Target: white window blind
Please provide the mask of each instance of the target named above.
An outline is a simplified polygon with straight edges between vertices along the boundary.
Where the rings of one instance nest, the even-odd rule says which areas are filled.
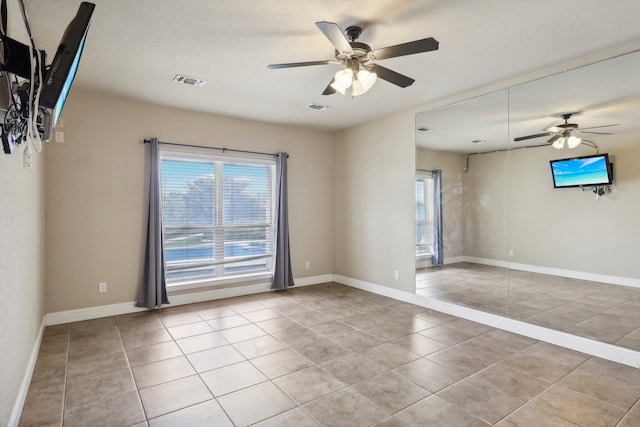
[[[207,281],[262,272],[273,272],[274,232],[274,183],[275,161],[166,151],[161,154],[161,172],[163,215],[164,249],[168,285],[198,281]]]

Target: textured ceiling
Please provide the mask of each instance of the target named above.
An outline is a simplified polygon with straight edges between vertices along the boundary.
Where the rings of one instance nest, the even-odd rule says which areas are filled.
[[[640,1],[636,0],[428,0],[308,0],[297,2],[286,0],[93,0],[97,5],[84,54],[75,83],[79,88],[122,95],[154,103],[270,122],[333,130],[355,125],[566,61],[640,39]],[[364,31],[359,40],[375,49],[432,36],[440,42],[439,51],[379,61],[384,66],[416,79],[416,83],[403,89],[380,80],[366,95],[352,99],[341,95],[321,96],[322,92],[340,66],[330,65],[279,70],[267,70],[267,64],[333,59],[333,47],[316,27],[315,21],[336,22],[342,28],[355,24],[363,25]],[[79,6],[78,0],[25,0],[36,45],[48,52],[50,61],[66,26]],[[200,88],[175,83],[171,80],[177,73],[207,80],[207,84]],[[314,102],[332,107],[320,112],[305,107]]]

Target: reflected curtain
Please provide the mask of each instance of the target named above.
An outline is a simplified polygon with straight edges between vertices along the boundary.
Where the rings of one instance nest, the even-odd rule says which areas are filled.
[[[158,140],[154,137],[150,142],[150,168],[147,233],[143,281],[139,290],[136,306],[152,309],[159,308],[163,304],[169,304],[166,287],[166,276],[163,247],[161,195],[160,164]]]
[[[285,290],[289,287],[294,285],[290,255],[289,233],[288,212],[287,163],[288,153],[278,153],[276,160],[276,184],[275,233],[275,246],[276,244],[274,274],[271,289],[281,290]]]
[[[434,208],[433,217],[433,246],[432,265],[437,266],[442,265],[444,260],[443,245],[442,207],[442,170],[435,170],[433,173],[433,210]]]

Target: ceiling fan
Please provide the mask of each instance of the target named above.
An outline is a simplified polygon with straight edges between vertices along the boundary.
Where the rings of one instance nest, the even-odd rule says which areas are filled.
[[[350,26],[343,33],[337,24],[323,21],[315,24],[335,48],[335,60],[331,60],[278,64],[269,65],[268,68],[275,69],[333,64],[343,64],[345,68],[337,72],[322,94],[327,96],[338,92],[345,95],[350,87],[352,97],[360,95],[368,91],[373,85],[378,77],[402,88],[410,86],[415,80],[406,76],[374,63],[373,61],[438,50],[439,42],[433,38],[427,38],[379,49],[373,50],[369,45],[356,41],[362,33],[362,28],[357,26]]]
[[[551,138],[546,142],[550,144],[555,148],[560,149],[564,148],[565,142],[569,148],[576,148],[582,141],[582,139],[575,135],[582,133],[586,134],[609,135],[613,135],[613,133],[591,131],[591,129],[596,129],[615,126],[619,124],[613,124],[581,128],[576,123],[568,123],[568,121],[574,113],[568,113],[561,116],[564,121],[561,125],[546,128],[544,133],[536,134],[514,138],[514,141],[520,141],[542,137],[551,136]]]

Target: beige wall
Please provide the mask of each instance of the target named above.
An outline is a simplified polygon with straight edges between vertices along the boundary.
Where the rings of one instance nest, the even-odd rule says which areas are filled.
[[[8,425],[30,357],[38,336],[44,313],[44,204],[43,193],[44,159],[42,154],[34,151],[33,166],[28,170],[23,168],[24,144],[21,144],[12,155],[7,155],[0,151],[0,300],[2,304],[0,311],[0,426]],[[16,0],[12,0],[8,3],[10,36],[23,42],[27,42],[28,38],[21,24],[20,8]]]
[[[416,169],[431,170],[441,169],[442,173],[443,237],[443,245],[445,261],[464,255],[464,218],[463,205],[464,197],[463,174],[465,155],[458,153],[430,150],[418,147],[416,151]]]
[[[144,138],[158,137],[161,141],[270,152],[285,151],[289,153],[289,205],[292,257],[294,276],[299,278],[333,273],[333,220],[332,173],[333,147],[331,134],[299,128],[249,121],[152,105],[117,97],[74,91],[64,109],[64,143],[52,143],[46,150],[47,169],[46,174],[46,312],[52,312],[133,301],[136,296],[144,259],[143,243],[146,226],[145,187],[148,164],[146,147],[142,142]],[[98,284],[101,280],[108,283],[109,293],[98,294]],[[311,261],[311,269],[304,270],[304,261]]]
[[[468,171],[463,175],[464,191],[464,238],[465,256],[494,260],[506,261],[506,256],[508,249],[508,192],[507,162],[509,153],[505,152],[470,156]]]
[[[0,298],[2,305],[0,317],[0,425],[6,425],[17,396],[44,314],[44,251],[43,190],[44,160],[42,154],[34,153],[32,169],[23,169],[23,158],[24,144],[21,144],[11,156],[0,153]]]
[[[334,273],[354,279],[410,292],[415,292],[415,228],[414,219],[415,199],[415,146],[414,113],[405,112],[387,117],[356,127],[339,132],[336,137],[334,155],[334,195],[335,217]],[[399,271],[400,278],[395,280],[394,271]]]

